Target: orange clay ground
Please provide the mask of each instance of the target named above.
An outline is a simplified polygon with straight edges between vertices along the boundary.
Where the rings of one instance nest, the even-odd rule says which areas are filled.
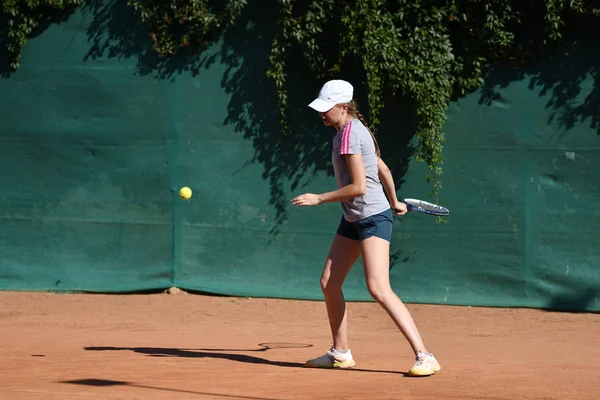
[[[540,310],[408,305],[421,331],[427,346],[439,359],[443,370],[430,378],[411,378],[405,374],[414,362],[410,347],[383,310],[376,303],[349,303],[350,344],[357,364],[352,370],[318,370],[304,367],[304,360],[324,354],[330,343],[329,329],[323,302],[216,297],[185,293],[173,294],[107,295],[22,293],[0,292],[0,399],[348,399],[496,399],[583,400],[600,399],[600,315],[549,312]],[[288,343],[295,347],[263,350],[258,344],[266,342]]]

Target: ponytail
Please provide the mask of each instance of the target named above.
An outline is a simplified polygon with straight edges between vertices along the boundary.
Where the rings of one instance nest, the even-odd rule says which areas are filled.
[[[368,126],[365,119],[358,109],[357,103],[355,100],[351,100],[348,104],[348,113],[352,116],[360,120],[362,124],[366,127],[369,132],[370,133],[374,143],[376,153],[378,158],[382,157],[381,156],[380,149],[377,141],[373,133]]]

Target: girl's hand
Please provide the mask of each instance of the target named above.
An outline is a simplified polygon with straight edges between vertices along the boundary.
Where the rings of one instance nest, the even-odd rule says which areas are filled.
[[[400,216],[402,216],[407,213],[408,210],[406,204],[403,202],[397,201],[391,204],[391,206],[393,211],[395,215]]]
[[[306,194],[301,195],[294,198],[291,202],[293,205],[300,206],[316,206],[321,204],[322,202],[320,195],[310,193],[306,193]]]

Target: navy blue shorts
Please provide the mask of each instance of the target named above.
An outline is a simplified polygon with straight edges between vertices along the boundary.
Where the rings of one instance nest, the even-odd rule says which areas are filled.
[[[393,214],[391,209],[354,222],[349,222],[342,216],[337,232],[340,235],[353,240],[364,240],[370,237],[375,236],[391,242],[391,237],[393,221]]]

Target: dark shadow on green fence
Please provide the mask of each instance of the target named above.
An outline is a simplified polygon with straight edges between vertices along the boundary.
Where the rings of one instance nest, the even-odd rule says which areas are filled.
[[[53,10],[42,5],[33,6],[41,12],[37,15],[32,15],[31,18],[37,18],[39,23],[37,27],[27,36],[28,40],[34,39],[40,35],[53,24],[59,24],[65,22],[70,17],[74,10],[74,7],[66,7],[66,9],[62,11],[55,10],[51,12]],[[0,12],[0,79],[10,77],[14,72],[10,65],[11,62],[7,47],[10,42],[9,31],[10,24],[7,16]]]
[[[90,47],[82,60],[87,61],[95,60],[99,58],[136,59],[135,74],[153,76],[159,79],[172,79],[177,74],[185,73],[198,74],[206,60],[202,58],[202,49],[186,51],[176,56],[168,57],[159,55],[154,49],[150,34],[132,8],[128,5],[126,0],[87,0],[82,7],[83,13],[92,17],[87,32]]]
[[[290,60],[287,81],[289,108],[287,116],[291,132],[286,134],[281,130],[275,87],[272,81],[266,76],[269,65],[268,57],[275,26],[257,28],[251,21],[266,18],[275,22],[275,15],[268,16],[258,6],[249,6],[244,20],[235,28],[229,30],[224,34],[221,62],[232,66],[223,77],[223,86],[231,96],[226,124],[233,124],[236,130],[253,143],[255,154],[253,162],[260,162],[264,167],[263,178],[269,180],[271,187],[271,203],[277,211],[275,230],[286,218],[290,197],[305,190],[310,191],[310,181],[319,174],[325,173],[332,177],[331,154],[331,139],[335,133],[331,127],[323,127],[318,115],[306,105],[315,98],[324,81],[315,79],[299,54]],[[382,114],[382,123],[379,127],[377,136],[383,151],[383,156],[394,174],[397,189],[401,188],[411,154],[410,141],[414,134],[414,122],[410,118],[412,110],[408,104],[388,95],[389,104]],[[368,116],[367,97],[364,86],[364,75],[350,64],[344,74],[325,78],[330,79],[340,78],[351,81],[355,87],[355,96],[364,115]],[[231,55],[237,55],[236,63],[231,63]]]
[[[596,286],[581,287],[583,285],[579,285],[571,290],[563,292],[554,296],[546,308],[550,310],[564,312],[589,312],[588,310],[596,308],[600,300],[600,287]]]
[[[147,32],[124,0],[88,0],[83,9],[93,17],[88,30],[89,41],[91,46],[84,59],[91,60],[103,57],[137,59],[135,74],[154,76],[158,79],[171,79],[178,74],[200,75],[203,70],[217,64],[224,68],[221,85],[230,97],[224,125],[231,126],[254,147],[254,157],[247,163],[260,163],[263,167],[262,178],[270,184],[270,205],[275,209],[275,221],[271,233],[277,234],[282,223],[286,221],[291,197],[304,191],[310,191],[310,182],[322,173],[332,176],[331,157],[331,140],[335,132],[330,128],[323,127],[317,114],[306,106],[316,95],[323,82],[316,80],[306,68],[301,57],[290,60],[288,79],[289,112],[287,117],[291,132],[286,134],[281,128],[275,87],[273,81],[267,77],[271,44],[276,27],[277,9],[273,7],[268,9],[250,2],[234,26],[230,26],[217,38],[219,45],[217,52],[200,49],[171,57],[160,57],[154,51]],[[409,143],[414,133],[414,124],[410,120],[411,107],[392,98],[388,107],[384,110],[378,136],[385,159],[395,176],[397,189],[401,187],[409,163],[410,153]],[[362,74],[349,67],[344,76],[329,77],[349,79],[356,86],[358,99],[364,115],[368,114]]]
[[[600,37],[600,25],[593,21],[588,23],[583,21],[577,24],[577,32],[568,32],[560,44],[553,47],[543,59],[530,60],[520,67],[509,66],[503,63],[492,64],[486,73],[485,81],[481,89],[480,103],[490,105],[495,102],[505,101],[500,92],[508,87],[512,82],[529,79],[529,89],[537,91],[540,96],[548,96],[546,107],[550,112],[547,122],[557,124],[564,134],[580,124],[586,124],[600,136],[600,47],[596,38]]]
[[[334,133],[322,126],[315,113],[311,112],[305,105],[315,96],[316,82],[310,80],[310,75],[302,70],[301,59],[292,60],[288,81],[290,109],[287,116],[290,129],[289,133],[284,132],[280,123],[278,102],[274,83],[267,76],[270,48],[275,28],[276,14],[273,10],[265,11],[254,5],[248,5],[243,17],[236,26],[227,30],[222,38],[222,45],[217,56],[211,60],[227,67],[220,83],[230,97],[227,116],[223,123],[230,126],[252,144],[255,156],[248,162],[261,164],[263,168],[262,178],[270,183],[270,203],[275,209],[275,223],[271,232],[275,235],[286,218],[291,196],[302,190],[310,190],[310,182],[321,172],[331,173],[329,145]],[[253,23],[258,19],[264,22],[259,24]]]

